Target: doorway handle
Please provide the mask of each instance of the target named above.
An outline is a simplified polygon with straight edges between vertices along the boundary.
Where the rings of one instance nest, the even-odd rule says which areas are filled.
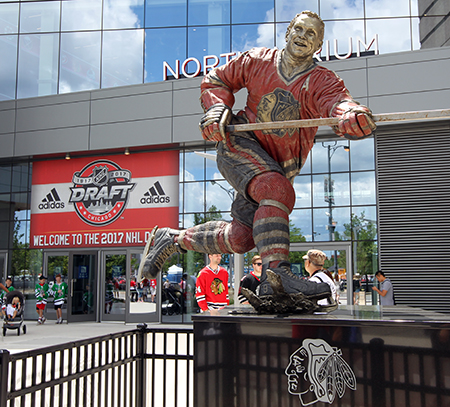
[[[72,298],[73,296],[73,291],[74,293],[73,286],[75,280],[76,282],[76,279],[71,279],[71,292],[70,294]]]

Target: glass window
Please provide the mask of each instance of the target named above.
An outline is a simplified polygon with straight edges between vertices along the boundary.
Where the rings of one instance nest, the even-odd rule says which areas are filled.
[[[10,219],[10,209],[11,203],[10,205],[11,199],[11,195],[9,194],[0,194],[0,221],[9,221]]]
[[[353,226],[357,235],[358,239],[377,239],[377,210],[376,206],[364,206],[362,207],[354,207],[352,210],[352,218]],[[363,229],[367,232],[373,233],[369,235],[365,233],[359,234],[359,231]]]
[[[332,200],[332,205],[350,205],[349,174],[350,173],[344,173],[342,174],[331,174],[332,188],[332,192],[331,196]],[[329,193],[328,185],[329,179],[328,175],[315,175],[313,178],[313,207],[324,207],[329,206],[330,203],[328,199]]]
[[[364,7],[363,0],[341,1],[338,2],[334,1],[324,0],[320,0],[320,17],[324,20],[348,19],[353,18],[364,18]]]
[[[97,30],[101,29],[102,0],[78,0],[76,1],[63,1],[62,4],[61,31],[89,30]]]
[[[185,212],[204,212],[205,208],[204,197],[204,182],[195,182],[193,183],[185,183]]]
[[[311,172],[311,153],[309,154],[308,155],[304,165],[303,166],[300,173],[303,174],[310,174]]]
[[[12,192],[21,191],[28,191],[28,177],[29,179],[28,163],[13,165],[12,170]]]
[[[0,101],[5,100],[15,99],[17,56],[17,47],[18,35],[0,36]]]
[[[279,22],[283,21],[286,22],[290,22],[294,18],[296,14],[300,13],[301,11],[308,10],[318,13],[319,11],[318,4],[318,0],[275,0],[276,21]]]
[[[350,229],[350,207],[345,207],[343,208],[333,208],[331,214],[325,209],[313,209],[313,219],[314,241],[348,240],[349,238],[346,231]]]
[[[203,57],[209,55],[216,55],[218,56],[222,53],[227,52],[230,48],[230,26],[224,27],[190,27],[188,33],[188,53],[189,57],[195,57],[201,62],[203,61]]]
[[[80,33],[62,33],[61,36],[60,76],[59,93],[65,93],[99,88],[100,54],[100,46],[101,32],[82,32]]]
[[[54,32],[59,31],[60,21],[60,2],[54,1],[49,2],[29,2],[21,3],[20,24],[20,33],[31,33]]]
[[[186,53],[186,28],[172,28],[170,29],[159,29],[145,30],[145,68],[144,81],[147,82],[163,81],[163,60],[176,72],[176,60],[180,60],[180,64],[187,58]],[[172,75],[168,70],[167,75]]]
[[[144,0],[122,1],[124,0],[104,0],[103,15],[103,28],[106,29],[131,28],[142,28],[144,25]]]
[[[13,34],[18,33],[19,9],[19,4],[18,2],[14,4],[0,4],[0,34]]]
[[[185,26],[187,22],[186,20],[187,10],[187,0],[147,0],[146,5],[145,27],[162,27],[166,26],[170,27],[179,26]]]
[[[312,231],[312,209],[303,210],[296,209],[291,213],[290,218],[290,230],[291,236],[295,234],[295,241],[302,241],[301,237],[303,237],[308,241],[312,241],[313,232]]]
[[[261,47],[274,48],[274,24],[260,24],[258,25],[238,25],[232,27],[232,52],[243,52],[255,47]]]
[[[1,230],[0,237],[0,249],[8,249],[9,241],[9,237],[10,235],[9,230],[10,226],[10,222],[0,222],[0,232]],[[2,203],[0,200],[0,210],[2,207]],[[0,213],[0,220],[2,216]]]
[[[374,138],[368,138],[363,140],[351,141],[350,145],[351,167],[352,171],[359,170],[371,170],[375,169],[374,148]]]
[[[211,181],[206,183],[206,205],[207,209],[214,205],[219,211],[224,212],[224,211],[229,212],[231,209],[231,205],[234,199],[234,189],[225,181]]]
[[[312,206],[311,197],[311,175],[300,175],[295,178],[294,183],[294,188],[296,196],[296,200],[295,205],[296,208],[309,208]]]
[[[412,33],[412,46],[413,50],[419,50],[421,47],[419,29],[419,25],[420,21],[419,18],[413,18],[411,19]]]
[[[375,178],[375,172],[370,172],[362,172],[352,173],[351,179],[352,195],[352,205],[359,205],[376,204]]]
[[[274,0],[232,0],[232,24],[243,23],[251,23],[274,22]]]
[[[223,175],[220,173],[217,167],[216,161],[214,161],[211,159],[207,158],[205,161],[206,167],[206,179],[213,180],[217,180],[224,179]],[[216,156],[215,152],[208,151],[207,154],[211,154],[212,156]]]
[[[367,20],[366,24],[367,30],[367,38],[373,38],[375,34],[378,34],[379,49],[381,54],[411,50],[410,19],[408,18],[399,18],[395,19],[385,19]]]
[[[8,166],[0,166],[0,193],[6,193],[10,192],[11,186],[11,166],[7,165]],[[2,200],[1,197],[0,200]]]
[[[143,52],[144,30],[120,30],[115,31],[103,31],[103,37],[102,60],[102,88],[105,88],[135,84],[143,82]]]
[[[21,98],[50,95],[57,93],[58,54],[59,48],[59,33],[52,34],[38,34],[20,35],[19,40],[19,58],[18,81],[17,97]]]
[[[380,17],[404,17],[410,15],[410,0],[398,0],[394,1],[388,0],[365,0],[365,8],[366,16],[371,18]]]
[[[337,141],[335,142],[330,142],[316,143],[311,151],[312,155],[313,173],[318,173],[323,172],[328,173],[330,167],[331,172],[342,171],[349,171],[349,154],[344,147],[349,146],[349,141]]]
[[[333,57],[336,55],[343,57],[357,51],[357,47],[360,46],[362,52],[364,51],[363,47],[358,44],[357,39],[360,38],[365,44],[370,42],[373,37],[365,38],[364,21],[362,20],[354,20],[352,21],[330,21],[325,23],[324,44],[322,48],[321,55],[322,59],[326,60],[328,56]],[[373,45],[371,49],[372,51],[374,49]],[[350,42],[350,37],[352,38],[351,43]]]
[[[185,181],[191,181],[195,180],[197,181],[205,179],[204,170],[204,164],[205,158],[198,155],[193,152],[185,153]]]
[[[189,0],[188,11],[188,25],[209,25],[230,24],[230,0]]]
[[[287,29],[289,25],[288,23],[283,23],[279,24],[276,24],[276,31],[275,46],[280,49],[284,48],[286,44],[286,42],[285,38]]]
[[[19,246],[22,247],[28,247],[29,243],[29,227],[30,222],[28,221],[23,221],[17,220],[15,221],[14,232],[14,244]]]

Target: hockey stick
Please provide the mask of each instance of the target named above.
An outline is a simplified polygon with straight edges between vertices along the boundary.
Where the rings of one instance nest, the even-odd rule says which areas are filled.
[[[338,126],[339,118],[320,118],[318,119],[290,120],[273,122],[253,123],[226,126],[226,132],[237,132],[261,130],[283,129],[294,128],[316,127],[323,126]],[[450,118],[450,109],[439,109],[437,110],[417,111],[396,113],[376,114],[372,115],[375,122],[391,122],[398,121],[423,120],[445,118]]]

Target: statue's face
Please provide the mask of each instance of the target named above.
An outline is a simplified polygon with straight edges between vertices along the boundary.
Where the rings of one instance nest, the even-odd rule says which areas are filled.
[[[288,377],[288,390],[290,394],[294,394],[299,395],[304,391],[305,387],[308,388],[310,383],[308,377],[307,369],[308,363],[308,355],[306,350],[303,346],[295,352],[295,353],[291,355],[289,364],[285,370],[285,373]]]
[[[323,35],[320,24],[318,20],[307,15],[302,14],[296,18],[295,22],[289,32],[287,39],[287,44],[285,50],[288,53],[294,58],[304,59],[307,58],[312,58],[315,52],[321,48],[323,41]]]

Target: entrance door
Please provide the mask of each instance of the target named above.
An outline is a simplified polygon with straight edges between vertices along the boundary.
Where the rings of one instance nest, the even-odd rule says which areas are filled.
[[[345,262],[346,266],[345,270],[346,282],[346,286],[345,290],[341,292],[341,303],[345,303],[352,306],[354,302],[353,293],[353,282],[352,257],[352,250],[350,242],[340,241],[333,241],[335,242],[321,243],[291,243],[290,248],[290,252],[306,251],[310,249],[317,249],[322,251],[326,254],[328,258],[333,258],[337,259],[338,257],[343,258],[345,255]],[[297,264],[292,264],[293,268],[298,267],[297,275],[301,273],[303,265],[303,260]]]
[[[126,323],[143,322],[158,322],[160,319],[160,292],[160,280],[161,273],[159,273],[158,278],[152,281],[145,279],[142,282],[142,287],[135,283],[139,266],[142,256],[142,250],[129,250],[129,263],[127,269],[126,289],[127,297],[127,308]]]
[[[100,290],[102,298],[101,304],[105,304],[99,308],[101,308],[102,321],[125,321],[126,304],[127,300],[126,289],[126,263],[127,255],[126,251],[102,251],[102,265],[101,270],[104,272],[100,278],[103,280],[103,285]]]
[[[50,289],[55,281],[55,277],[57,274],[61,274],[61,281],[68,283],[69,279],[69,252],[46,252],[44,259],[44,273],[48,278],[47,282],[49,283]],[[46,318],[51,320],[56,318],[56,313],[53,307],[53,297],[49,296],[48,300],[48,304],[45,310],[45,314]],[[62,306],[62,312],[63,320],[67,320],[67,303]]]
[[[67,318],[69,322],[90,321],[97,321],[97,308],[98,304],[97,297],[97,252],[75,253],[71,252],[69,259],[69,294],[67,311],[68,313]]]

